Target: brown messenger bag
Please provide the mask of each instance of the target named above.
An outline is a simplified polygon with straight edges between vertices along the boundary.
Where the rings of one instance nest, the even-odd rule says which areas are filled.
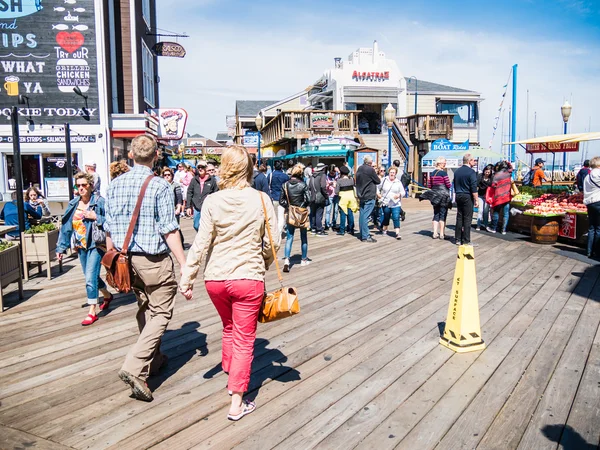
[[[103,257],[101,263],[106,269],[106,282],[117,291],[123,293],[127,293],[131,291],[131,266],[128,253],[128,250],[132,235],[138,220],[142,202],[147,188],[154,175],[149,175],[142,186],[131,220],[122,248],[120,252],[113,248],[107,251]]]

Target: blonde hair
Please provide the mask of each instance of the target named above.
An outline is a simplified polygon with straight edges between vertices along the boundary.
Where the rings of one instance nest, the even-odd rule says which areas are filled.
[[[218,184],[220,189],[242,189],[251,185],[253,170],[252,158],[245,148],[239,145],[234,145],[226,148],[221,157],[220,176]]]
[[[156,154],[158,146],[156,140],[152,136],[146,135],[140,135],[133,139],[131,145],[131,151],[135,162],[143,164],[147,164],[151,162],[154,158]]]
[[[599,168],[600,166],[600,156],[595,156],[597,157],[593,157],[590,161],[590,167],[593,168]]]
[[[438,166],[440,166],[444,163],[446,163],[446,159],[442,156],[441,156],[437,158],[435,164],[436,168]]]
[[[109,167],[109,169],[111,180],[129,171],[131,169],[130,168],[127,163],[124,159],[121,160],[112,162]]]
[[[301,178],[303,177],[303,173],[305,168],[303,164],[299,163],[295,165],[294,165],[291,170],[291,176],[294,177]]]
[[[88,173],[82,172],[78,172],[74,177],[74,182],[77,183],[77,180],[81,179],[85,179],[87,182],[89,186],[93,187],[94,185],[94,179],[92,175]]]
[[[394,166],[393,166],[388,169],[388,176],[393,170],[397,175],[398,173],[398,168]]]

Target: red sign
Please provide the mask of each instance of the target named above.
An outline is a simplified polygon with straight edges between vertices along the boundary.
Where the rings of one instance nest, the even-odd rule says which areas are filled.
[[[550,142],[546,143],[527,144],[526,149],[527,153],[554,153],[573,152],[577,152],[579,149],[579,142]]]
[[[571,239],[576,239],[576,228],[577,214],[573,213],[567,212],[565,216],[563,217],[561,225],[559,231],[559,236],[564,237]]]
[[[390,75],[388,71],[384,72],[365,72],[353,71],[352,78],[357,81],[380,81],[389,80]]]

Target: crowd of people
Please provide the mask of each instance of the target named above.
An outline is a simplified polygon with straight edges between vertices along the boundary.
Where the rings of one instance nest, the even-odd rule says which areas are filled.
[[[131,265],[132,287],[138,302],[136,320],[141,334],[128,353],[118,375],[130,389],[134,398],[152,402],[153,394],[145,381],[164,367],[169,359],[161,351],[161,340],[172,316],[177,291],[189,300],[193,298],[195,281],[201,269],[206,290],[222,322],[222,369],[228,376],[227,390],[230,397],[228,420],[236,421],[255,410],[257,404],[243,399],[249,384],[258,316],[265,290],[265,275],[284,239],[283,272],[289,272],[292,266],[292,248],[297,230],[300,235],[300,267],[308,265],[308,233],[321,238],[331,230],[341,236],[355,233],[355,214],[358,214],[358,238],[365,243],[377,242],[373,234],[387,235],[399,241],[403,214],[402,203],[407,187],[406,175],[399,172],[400,161],[388,168],[375,167],[372,158],[366,155],[354,174],[349,164],[305,166],[299,163],[285,169],[282,162],[276,161],[271,169],[260,163],[241,146],[230,146],[224,151],[219,168],[207,161],[199,161],[193,170],[181,162],[176,169],[155,167],[159,157],[156,140],[149,136],[139,136],[132,141],[133,168],[124,161],[112,162],[106,199],[95,189],[101,181],[91,172],[78,172],[74,178],[78,195],[68,205],[62,219],[57,251],[60,260],[70,247],[77,253],[85,277],[88,311],[81,325],[88,326],[98,321],[99,311],[109,309],[113,298],[100,274],[102,256],[109,250],[127,251]],[[472,245],[471,232],[474,209],[478,210],[476,230],[506,233],[512,184],[512,166],[506,161],[484,167],[480,175],[475,171],[476,161],[467,153],[451,184],[444,158],[439,158],[428,180],[429,189],[421,196],[433,205],[432,238],[444,240],[448,210],[456,204],[455,244]],[[581,187],[590,217],[588,255],[597,255],[600,243],[600,156],[592,159],[581,177]],[[27,214],[40,218],[45,212],[39,192],[29,189],[25,195]],[[179,217],[192,217],[196,235],[186,257]],[[181,268],[181,277],[178,283],[173,257]],[[139,199],[137,222],[131,221]]]

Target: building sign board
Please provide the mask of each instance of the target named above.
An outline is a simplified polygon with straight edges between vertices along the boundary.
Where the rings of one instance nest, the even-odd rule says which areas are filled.
[[[188,115],[184,109],[166,108],[161,109],[152,109],[148,112],[158,121],[157,138],[159,140],[181,140],[184,136]]]
[[[352,74],[352,79],[356,81],[375,81],[373,82],[382,81],[386,81],[390,79],[390,71],[380,72],[363,72],[354,70]]]
[[[171,42],[159,42],[154,45],[153,50],[157,56],[174,57],[184,58],[186,54],[186,51],[183,46],[177,43]]]
[[[33,136],[29,135],[20,136],[19,140],[21,144],[42,143],[49,143],[53,144],[55,143],[64,144],[66,140],[64,135]],[[72,134],[71,137],[71,143],[96,143],[96,135],[76,135]],[[9,144],[13,142],[12,136],[0,136],[0,144],[7,143]]]
[[[526,144],[526,153],[552,153],[577,152],[579,149],[579,142],[547,142],[549,143],[544,143]]]
[[[431,147],[431,151],[465,151],[469,150],[469,144],[470,146],[469,139],[463,143],[457,144],[453,143],[446,139],[439,139],[432,142]]]
[[[27,95],[29,103],[28,108],[19,108],[19,114],[33,117],[35,122],[50,125],[64,123],[67,119],[72,124],[99,124],[99,110],[95,16],[94,0],[0,0],[0,28],[2,32],[0,42],[0,115],[10,121],[10,108],[17,105],[19,95]],[[76,86],[87,98],[87,107],[84,99],[74,93]]]
[[[243,146],[248,147],[252,147],[254,148],[258,146],[259,137],[259,133],[258,132],[246,131],[246,132],[243,138]]]
[[[329,113],[311,113],[311,127],[319,129],[329,129],[334,128],[333,118],[333,114]]]

